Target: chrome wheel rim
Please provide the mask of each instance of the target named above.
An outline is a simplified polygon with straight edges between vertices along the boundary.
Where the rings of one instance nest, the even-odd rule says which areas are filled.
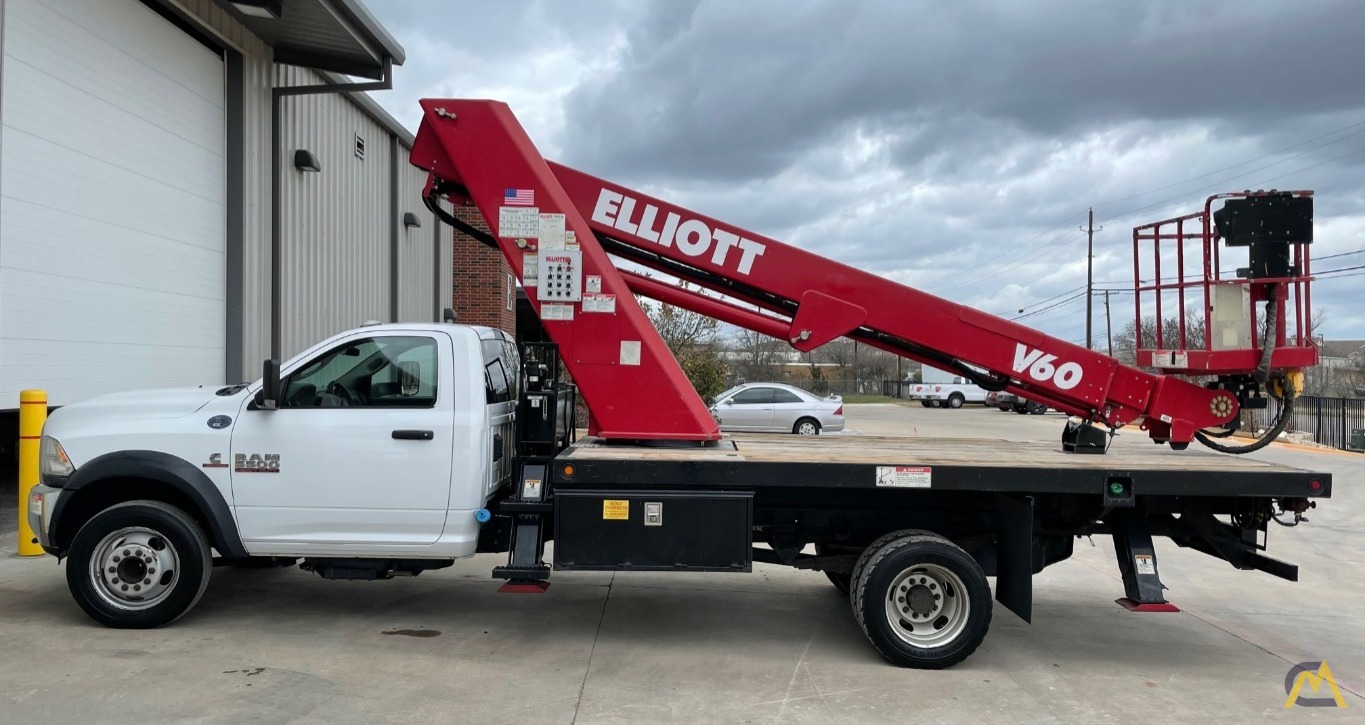
[[[107,604],[125,610],[144,610],[155,606],[165,600],[174,589],[179,578],[180,559],[173,545],[160,533],[146,527],[126,527],[113,532],[104,537],[96,547],[90,562],[90,576],[96,592]]]
[[[898,574],[888,591],[885,609],[891,628],[900,639],[913,647],[926,649],[940,647],[951,642],[965,631],[970,612],[970,598],[961,579],[949,569],[935,564],[920,564],[909,568]]]
[[[818,431],[817,427],[813,422],[806,421],[799,424],[797,428],[798,435],[816,435]]]

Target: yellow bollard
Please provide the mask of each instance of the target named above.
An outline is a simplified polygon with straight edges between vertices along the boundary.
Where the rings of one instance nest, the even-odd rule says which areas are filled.
[[[18,555],[23,556],[39,556],[45,553],[35,539],[36,535],[29,525],[28,518],[30,492],[39,482],[39,464],[42,429],[48,413],[46,390],[25,390],[20,393],[19,452],[19,469],[18,492],[19,496],[18,527]]]

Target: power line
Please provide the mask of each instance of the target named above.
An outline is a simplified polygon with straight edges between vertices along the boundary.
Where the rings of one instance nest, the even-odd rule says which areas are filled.
[[[1208,190],[1222,187],[1227,183],[1260,171],[1268,169],[1325,147],[1365,133],[1365,127],[1345,136],[1286,157],[1275,162],[1229,176],[1207,185],[1197,187],[1181,195],[1129,210],[1106,218],[1110,221],[1117,221],[1129,218],[1139,213],[1158,208],[1165,208],[1175,202],[1175,207],[1189,203],[1185,200],[1195,192]],[[1243,186],[1247,188],[1255,187],[1266,182],[1312,169],[1365,151],[1365,148],[1357,151],[1331,158],[1323,162]]]
[[[1365,126],[1365,119],[1307,140],[1276,150],[1255,158],[1166,185],[1150,189],[1123,197],[1097,202],[1096,206],[1104,206],[1110,204],[1133,199],[1149,194],[1178,186],[1269,158],[1299,147],[1360,126]],[[1351,134],[1329,143],[1335,143],[1355,135]]]
[[[1354,250],[1354,251],[1335,254],[1312,258],[1312,261],[1316,262],[1331,259],[1365,253],[1365,249]]]
[[[998,263],[984,268],[981,273],[973,274],[958,282],[942,290],[936,291],[935,294],[944,295],[962,288],[968,285],[977,283],[997,277],[1016,268],[1020,263],[1025,263],[1026,251],[1021,250],[1021,254],[1002,260]],[[1033,256],[1031,261],[1036,261],[1047,257],[1066,247],[1065,243],[1081,238],[1079,233],[1070,232],[1053,238],[1048,242],[1054,242],[1051,247]]]
[[[1058,294],[1043,300],[1025,305],[1019,309],[1020,314],[1026,311],[1030,308],[1045,304],[1064,296],[1080,291],[1084,288],[1084,284]]]
[[[1013,317],[1011,320],[1019,320],[1034,316],[1060,307],[1074,302],[1085,296],[1085,292],[1081,292],[1051,305]]]

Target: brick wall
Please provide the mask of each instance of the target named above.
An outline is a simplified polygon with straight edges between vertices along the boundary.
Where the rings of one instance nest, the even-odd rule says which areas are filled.
[[[457,314],[457,323],[498,327],[512,334],[516,334],[515,283],[510,283],[512,270],[500,251],[489,247],[456,230],[453,234],[453,267],[452,272],[453,308]],[[454,209],[457,218],[481,230],[488,231],[488,227],[478,209],[472,206],[459,206]]]

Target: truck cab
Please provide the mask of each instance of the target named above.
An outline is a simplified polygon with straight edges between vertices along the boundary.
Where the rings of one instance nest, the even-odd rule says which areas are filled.
[[[919,400],[924,407],[960,408],[967,403],[986,403],[987,391],[972,382],[966,377],[958,373],[938,369],[925,365],[922,371],[923,383],[912,385],[912,399]]]
[[[277,382],[265,377],[251,384],[115,393],[55,410],[43,430],[41,482],[29,500],[29,517],[46,552],[72,558],[67,577],[79,604],[97,620],[117,626],[158,626],[183,614],[207,580],[211,549],[224,561],[305,559],[305,567],[332,578],[376,578],[440,567],[475,553],[480,527],[476,515],[513,474],[513,433],[520,365],[515,341],[500,329],[449,324],[375,324],[343,332],[309,348],[280,366]]]

